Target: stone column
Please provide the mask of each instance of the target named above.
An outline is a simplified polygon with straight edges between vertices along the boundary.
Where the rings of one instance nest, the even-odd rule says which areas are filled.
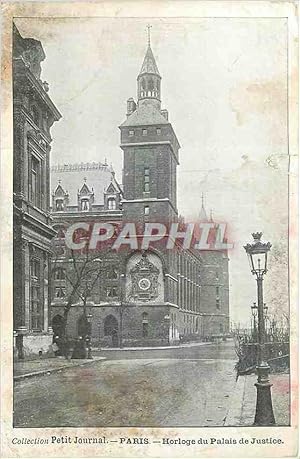
[[[48,284],[49,267],[48,266],[48,256],[47,252],[43,252],[43,261],[42,259],[43,266],[43,282],[40,283],[43,285],[43,331],[47,332],[48,330],[48,323],[49,305]]]
[[[23,285],[23,294],[22,315],[24,323],[22,324],[28,332],[30,328],[30,249],[28,241],[22,240],[22,250],[24,259],[23,270],[24,268],[22,281]]]
[[[52,294],[51,287],[52,283],[51,274],[51,269],[52,265],[51,263],[52,259],[52,255],[47,253],[48,276],[47,277],[47,284],[48,304],[48,323],[47,325],[48,333],[53,334],[52,322],[51,309],[51,304]]]

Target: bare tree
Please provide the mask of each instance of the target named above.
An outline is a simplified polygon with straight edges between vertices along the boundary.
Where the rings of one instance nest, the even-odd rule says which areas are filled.
[[[62,335],[66,340],[67,336],[66,330],[68,321],[68,316],[71,308],[78,300],[82,302],[83,312],[85,318],[87,319],[87,301],[92,295],[99,279],[102,271],[101,267],[102,261],[98,253],[91,252],[87,250],[76,251],[72,250],[67,254],[63,254],[64,258],[61,262],[61,246],[57,242],[53,244],[54,259],[52,272],[54,272],[63,265],[66,283],[66,289],[64,299],[63,324]]]

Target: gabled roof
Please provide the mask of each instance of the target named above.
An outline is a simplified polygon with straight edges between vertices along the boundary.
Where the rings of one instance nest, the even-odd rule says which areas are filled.
[[[160,76],[156,62],[151,48],[149,44],[144,60],[139,74],[140,75],[147,73],[155,74],[159,76]]]
[[[60,184],[58,184],[54,192],[54,195],[57,196],[65,196],[67,194],[63,188]]]
[[[147,103],[145,103],[138,107],[121,125],[121,127],[130,126],[154,125],[153,124],[159,125],[166,124],[170,124],[169,122],[151,102]]]
[[[80,195],[87,195],[91,193],[91,191],[86,183],[84,183],[79,192]]]
[[[111,181],[110,183],[104,192],[106,193],[104,194],[110,194],[121,193],[122,196],[123,192],[122,189],[119,184],[115,178],[115,175],[113,171]]]

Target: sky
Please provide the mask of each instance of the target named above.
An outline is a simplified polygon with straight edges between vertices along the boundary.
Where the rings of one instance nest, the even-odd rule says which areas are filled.
[[[236,18],[167,18],[151,19],[151,45],[162,79],[162,108],[169,110],[169,117],[181,145],[178,172],[178,210],[189,222],[199,215],[203,192],[208,215],[212,209],[214,220],[228,223],[229,238],[235,246],[230,252],[230,298],[231,320],[242,325],[249,322],[251,303],[256,300],[256,283],[250,272],[243,245],[251,240],[252,231],[262,231],[265,239],[273,244],[269,271],[265,279],[265,300],[274,314],[287,309],[287,268],[286,264],[288,221],[287,155],[288,151],[287,126],[287,40],[285,19],[265,18],[240,19]],[[130,96],[136,98],[136,81],[147,47],[147,18],[63,18],[59,19],[19,18],[15,22],[22,36],[35,38],[41,41],[46,54],[41,77],[50,84],[49,95],[62,114],[62,119],[52,127],[51,164],[97,161],[112,163],[117,176],[121,181],[122,161],[119,126],[126,119],[126,101]]]

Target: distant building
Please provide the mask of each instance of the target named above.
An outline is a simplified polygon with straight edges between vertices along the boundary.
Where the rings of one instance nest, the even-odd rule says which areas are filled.
[[[165,250],[159,242],[154,247],[143,252],[129,249],[117,252],[107,250],[100,253],[88,280],[82,275],[83,285],[78,285],[78,295],[73,295],[67,321],[67,335],[75,337],[88,331],[96,345],[154,345],[175,343],[184,338],[199,339],[214,335],[223,335],[229,332],[229,304],[228,257],[225,251],[208,251],[186,250],[179,244],[172,250]],[[76,277],[75,271],[85,264],[85,255],[78,259],[74,267],[74,255],[64,246],[64,229],[76,222],[106,221],[122,225],[126,222],[136,222],[143,228],[146,222],[160,222],[168,224],[179,221],[177,206],[177,170],[180,146],[166,110],[161,108],[161,78],[151,48],[149,44],[137,82],[138,103],[131,97],[127,103],[127,118],[121,125],[121,147],[124,153],[122,188],[117,182],[113,172],[106,164],[97,163],[56,166],[52,167],[52,211],[54,226],[58,233],[55,244],[60,248],[52,265],[52,323],[55,333],[60,333]],[[94,286],[89,296],[82,293],[88,282],[94,282]],[[203,205],[199,219],[207,219]]]
[[[40,352],[44,353],[48,351],[52,341],[52,332],[50,316],[49,292],[50,268],[50,242],[56,233],[52,228],[49,210],[50,195],[49,169],[51,142],[50,129],[54,122],[59,120],[61,116],[48,94],[48,83],[41,80],[41,62],[46,58],[40,41],[30,38],[23,38],[14,25],[13,34],[13,90],[14,158],[13,184],[14,248],[13,266],[14,270],[14,333],[16,347],[20,358]]]

